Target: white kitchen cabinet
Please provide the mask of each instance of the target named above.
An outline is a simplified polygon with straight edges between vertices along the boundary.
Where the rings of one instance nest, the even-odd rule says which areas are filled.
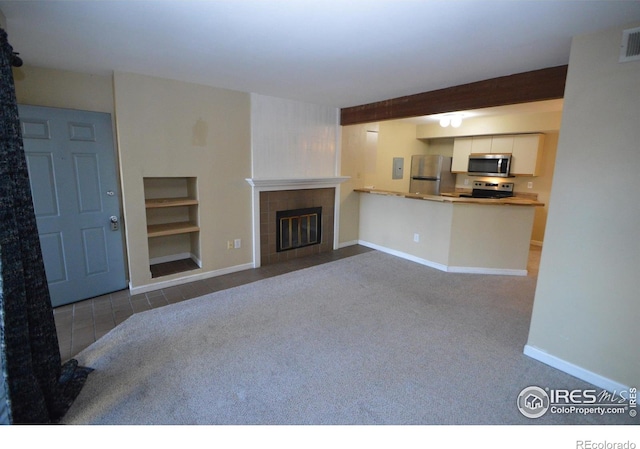
[[[452,164],[452,172],[457,173],[466,173],[468,169],[468,160],[471,153],[491,153],[492,136],[474,136],[472,137],[465,137],[455,138],[454,142]]]
[[[471,153],[491,153],[492,143],[492,136],[474,136],[472,142]]]
[[[491,142],[491,148],[490,153],[501,154],[511,154],[512,152],[514,141],[514,135],[498,135],[492,137]]]
[[[512,158],[510,174],[518,176],[539,176],[544,143],[544,134],[522,134],[520,135],[507,135],[485,136],[463,137],[454,139],[452,166],[452,173],[466,173],[468,168],[468,158],[471,153],[486,153],[511,154]]]
[[[543,153],[544,139],[544,134],[524,134],[514,136],[510,174],[518,176],[538,176],[541,168],[541,162]]]
[[[466,173],[468,169],[468,160],[472,150],[473,137],[462,137],[460,138],[455,138],[454,141],[452,163],[451,171],[455,173]]]

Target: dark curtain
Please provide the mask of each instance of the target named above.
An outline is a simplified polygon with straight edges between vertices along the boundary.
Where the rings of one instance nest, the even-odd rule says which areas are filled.
[[[6,32],[0,28],[0,283],[0,366],[2,370],[0,393],[0,416],[15,424],[30,423],[34,424],[55,423],[64,415],[84,384],[90,369],[77,366],[77,362],[73,359],[62,366],[52,309],[39,240],[20,128],[12,69],[12,63],[17,60],[12,48],[8,42]]]

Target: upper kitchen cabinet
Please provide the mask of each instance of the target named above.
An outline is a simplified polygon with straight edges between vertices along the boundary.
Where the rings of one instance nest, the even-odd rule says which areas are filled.
[[[463,173],[467,172],[469,155],[472,153],[491,153],[492,136],[474,136],[472,137],[462,137],[454,139],[452,167],[451,171],[455,173]]]
[[[463,137],[454,139],[452,163],[451,171],[455,173],[463,173],[467,172],[469,155],[471,154],[472,150],[472,145],[473,137]]]
[[[513,149],[514,139],[514,135],[499,135],[491,137],[491,148],[490,153],[501,154],[511,154]]]
[[[544,134],[526,134],[524,135],[518,135],[514,136],[510,174],[518,176],[538,176],[540,172],[544,142]]]
[[[472,139],[471,153],[490,153],[492,146],[492,136],[473,136]]]
[[[468,161],[470,153],[487,153],[512,154],[511,168],[510,173],[515,176],[537,176],[540,170],[544,138],[544,134],[523,134],[519,135],[507,135],[485,136],[462,137],[454,139],[452,167],[452,172],[459,173],[467,173]]]

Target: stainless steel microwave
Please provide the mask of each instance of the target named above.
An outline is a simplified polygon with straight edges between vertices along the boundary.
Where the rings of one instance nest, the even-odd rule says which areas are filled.
[[[469,155],[468,168],[468,175],[475,176],[508,177],[510,177],[511,154],[479,153],[473,153]]]

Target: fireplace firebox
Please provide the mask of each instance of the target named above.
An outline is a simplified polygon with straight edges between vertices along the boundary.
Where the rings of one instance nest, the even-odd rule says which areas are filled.
[[[322,236],[322,207],[313,207],[309,208],[305,208],[281,211],[276,212],[276,227],[277,231],[276,240],[276,248],[277,252],[287,251],[312,245],[320,244]]]
[[[270,264],[288,261],[299,258],[332,251],[334,243],[335,207],[335,187],[317,188],[261,191],[259,196],[260,238],[260,262],[263,267]],[[317,244],[310,244],[293,249],[278,250],[278,241],[280,233],[280,221],[277,217],[278,212],[291,210],[321,208],[321,216],[318,214],[317,225],[320,229],[316,234]],[[292,229],[297,229],[297,225],[292,224]],[[297,213],[296,215],[307,215]]]

